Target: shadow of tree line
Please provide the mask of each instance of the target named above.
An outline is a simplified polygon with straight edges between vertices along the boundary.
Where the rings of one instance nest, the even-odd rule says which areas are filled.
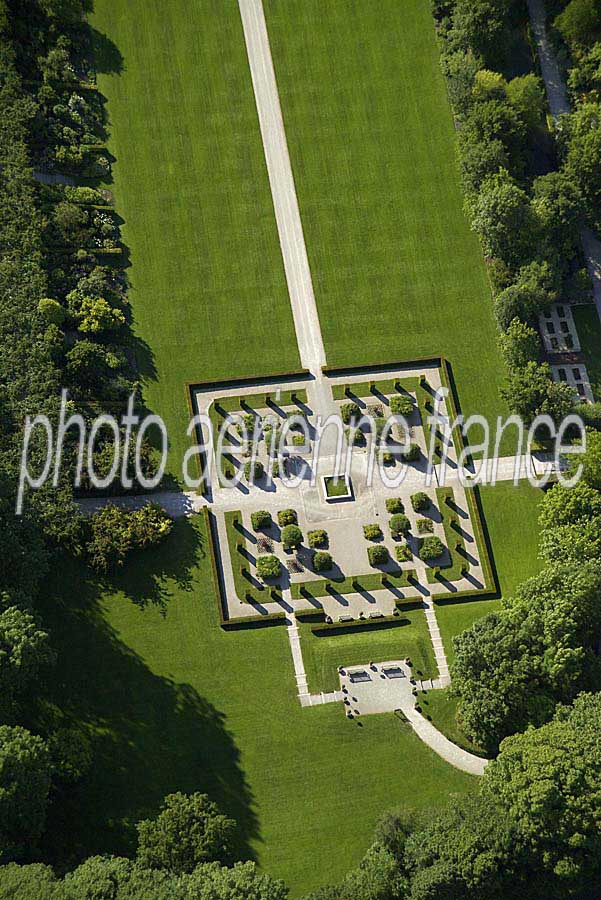
[[[50,807],[46,832],[42,840],[45,860],[61,870],[70,868],[92,854],[132,855],[136,847],[136,821],[156,814],[164,796],[172,791],[205,792],[239,823],[235,850],[240,858],[254,858],[249,843],[258,831],[252,795],[240,764],[240,753],[225,723],[225,715],[191,685],[154,673],[139,654],[125,644],[103,614],[102,593],[107,589],[125,594],[121,601],[137,604],[145,615],[148,604],[156,604],[165,612],[169,595],[166,579],[191,592],[194,566],[206,553],[200,533],[189,521],[181,522],[158,552],[142,554],[112,580],[98,578],[81,564],[67,557],[56,567],[39,606],[59,656],[57,666],[50,671],[39,696],[32,698],[30,727],[43,734],[56,719],[84,727],[92,739],[93,766],[80,782],[57,791]]]

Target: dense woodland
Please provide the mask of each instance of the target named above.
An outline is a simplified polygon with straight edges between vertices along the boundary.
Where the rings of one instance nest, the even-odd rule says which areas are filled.
[[[45,864],[44,837],[47,810],[92,764],[88,739],[56,709],[42,720],[32,714],[32,688],[56,658],[36,602],[46,573],[63,551],[80,556],[101,572],[122,564],[129,552],[159,541],[171,525],[157,506],[126,514],[112,505],[85,521],[74,507],[69,467],[56,487],[47,486],[28,497],[24,515],[17,521],[14,511],[24,414],[45,412],[55,420],[63,385],[85,413],[121,406],[133,391],[141,403],[118,220],[104,185],[110,176],[104,103],[94,84],[94,37],[85,20],[83,0],[0,0],[0,467],[0,848],[0,898],[64,900],[127,898],[281,900],[286,886],[233,857],[235,826],[205,795],[169,795],[156,819],[138,823],[138,849],[131,859],[95,857],[69,872],[55,872]],[[339,885],[316,891],[311,900],[492,900],[512,896],[556,898],[595,896],[601,889],[601,719],[599,646],[601,621],[601,435],[591,429],[583,479],[575,489],[550,488],[541,507],[543,573],[524,584],[497,614],[487,616],[458,638],[453,680],[464,732],[496,757],[473,793],[426,820],[403,810],[385,817],[363,862]],[[512,407],[529,419],[544,411],[559,419],[572,408],[573,396],[550,379],[535,329],[537,314],[557,298],[580,301],[590,294],[579,237],[582,226],[601,224],[601,9],[598,0],[571,0],[552,7],[554,39],[565,63],[574,110],[552,134],[548,127],[543,89],[530,52],[524,3],[505,0],[434,2],[443,65],[456,118],[467,213],[480,237],[490,271],[501,348],[510,372],[504,391]],[[33,172],[74,176],[85,187],[40,181]],[[97,450],[98,469],[109,468],[110,440]],[[601,411],[597,405],[584,410],[592,429],[601,423]],[[152,449],[147,447],[148,472],[154,465]]]

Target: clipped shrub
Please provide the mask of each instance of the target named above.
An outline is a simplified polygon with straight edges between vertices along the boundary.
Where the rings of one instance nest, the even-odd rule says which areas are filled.
[[[409,533],[410,528],[410,522],[408,517],[402,513],[397,513],[391,517],[389,523],[391,534],[395,537]]]
[[[355,402],[352,401],[347,403],[342,404],[340,411],[343,423],[347,425],[358,420],[361,416],[361,411],[359,405]]]
[[[309,531],[307,536],[309,545],[311,548],[322,547],[326,545],[328,541],[328,537],[327,532],[323,529],[318,529],[316,530]]]
[[[277,515],[278,523],[281,527],[292,524],[297,524],[298,519],[297,514],[295,510],[291,508],[287,508],[279,511]]]
[[[318,572],[329,571],[332,567],[332,558],[329,552],[322,551],[316,551],[313,556],[313,568]]]
[[[264,467],[261,461],[257,460],[253,461],[249,460],[244,464],[244,475],[247,481],[254,482],[261,479],[264,475]]]
[[[414,443],[411,443],[408,449],[400,452],[401,459],[405,462],[414,462],[418,460],[420,456],[421,452],[418,444]]]
[[[433,533],[434,527],[432,520],[427,518],[419,518],[416,523],[417,530],[419,534]]]
[[[301,529],[295,524],[290,524],[283,527],[281,537],[284,548],[288,550],[298,547],[303,542],[303,535]]]
[[[415,511],[420,511],[429,507],[431,501],[428,495],[424,492],[417,492],[411,496],[411,502],[412,506]]]
[[[268,528],[272,524],[271,514],[265,510],[257,510],[251,514],[251,522],[252,526],[255,531]]]
[[[395,557],[398,562],[405,562],[411,560],[413,555],[410,548],[407,544],[403,544],[395,547]]]
[[[399,415],[407,418],[412,415],[414,407],[413,401],[410,395],[406,394],[399,394],[390,398],[390,410],[393,415]]]
[[[271,554],[269,555],[259,556],[257,559],[257,575],[263,580],[275,579],[281,574],[281,563],[277,556]]]
[[[444,546],[441,540],[437,536],[431,535],[422,539],[419,555],[422,560],[427,561],[441,556],[444,552]]]
[[[383,535],[382,531],[379,525],[375,524],[368,524],[363,526],[363,530],[364,536],[367,540],[377,541],[382,539]]]
[[[388,549],[382,545],[376,545],[368,547],[368,557],[370,565],[375,566],[381,565],[387,562],[389,558]]]
[[[396,514],[404,512],[404,505],[401,498],[387,498],[385,505],[386,511],[391,514]]]
[[[292,444],[295,446],[304,446],[306,442],[303,434],[297,433],[292,435]]]

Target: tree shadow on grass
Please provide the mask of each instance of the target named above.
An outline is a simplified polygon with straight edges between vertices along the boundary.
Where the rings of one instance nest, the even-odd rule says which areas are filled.
[[[178,683],[151,670],[141,656],[125,644],[103,614],[101,592],[105,585],[79,563],[67,558],[60,561],[48,583],[41,611],[60,659],[35,699],[35,713],[29,726],[44,734],[55,719],[84,727],[92,739],[93,763],[89,773],[76,785],[63,788],[54,796],[43,841],[45,859],[60,870],[74,866],[85,857],[99,853],[132,855],[136,846],[135,822],[156,814],[166,793],[204,791],[238,822],[237,854],[243,858],[252,858],[249,842],[258,833],[251,793],[240,764],[238,748],[226,726],[224,714],[188,683]],[[116,578],[113,588],[133,597],[147,593],[145,584],[168,577],[182,579],[185,587],[192,584],[188,566],[203,551],[199,532],[188,521],[178,523],[163,552],[140,557],[133,569]],[[154,629],[157,645],[161,640],[161,622],[142,619],[139,634],[143,637]],[[173,570],[167,569],[169,559],[174,561]]]
[[[106,35],[94,28],[90,26],[92,49],[95,67],[98,73],[109,74],[121,74],[124,69],[124,59],[122,53],[113,41]]]
[[[157,606],[166,614],[173,583],[181,590],[192,591],[194,567],[207,555],[198,538],[198,534],[193,527],[184,527],[188,523],[180,522],[174,526],[174,535],[157,547],[148,549],[133,555],[126,562],[123,568],[111,576],[98,581],[101,588],[108,591],[122,591],[125,597],[143,609],[150,605]]]

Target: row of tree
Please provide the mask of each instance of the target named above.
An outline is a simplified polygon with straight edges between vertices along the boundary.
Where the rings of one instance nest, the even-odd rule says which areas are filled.
[[[542,362],[537,329],[538,317],[557,301],[571,302],[590,299],[591,289],[582,254],[579,232],[586,222],[595,222],[601,213],[601,108],[587,93],[575,94],[576,110],[558,124],[555,143],[547,129],[544,89],[530,59],[529,71],[515,75],[516,47],[526,40],[528,13],[523,0],[433,0],[441,43],[441,59],[456,117],[461,171],[468,215],[479,237],[486,257],[495,299],[494,310],[499,328],[500,346],[510,374],[502,391],[509,405],[529,423],[539,414],[548,413],[558,422],[573,408],[574,396],[569,386],[553,382],[549,366]],[[599,422],[598,409],[585,411],[590,423]],[[589,0],[571,0],[559,21],[576,5]],[[600,19],[598,4],[591,3]]]

